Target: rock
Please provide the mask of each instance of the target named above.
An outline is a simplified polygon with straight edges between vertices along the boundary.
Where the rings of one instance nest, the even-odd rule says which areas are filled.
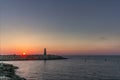
[[[21,76],[16,75],[15,70],[19,68],[16,66],[14,66],[10,64],[0,63],[0,80],[27,80],[24,78],[19,77]]]

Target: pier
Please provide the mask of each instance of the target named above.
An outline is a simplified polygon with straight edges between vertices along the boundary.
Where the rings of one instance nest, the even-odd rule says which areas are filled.
[[[12,61],[25,60],[55,60],[66,59],[68,59],[58,55],[51,55],[49,54],[48,56],[46,49],[47,48],[44,48],[44,52],[43,55],[15,55],[17,54],[11,55],[0,55],[0,61]]]

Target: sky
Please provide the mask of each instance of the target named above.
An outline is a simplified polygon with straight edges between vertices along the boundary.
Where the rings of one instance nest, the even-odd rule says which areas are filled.
[[[115,55],[119,55],[120,53],[120,9],[120,0],[0,0],[0,53],[3,54],[20,54],[24,52],[28,53],[29,54],[39,54],[43,53],[43,49],[46,48],[48,53],[57,54],[65,54],[72,55],[76,54],[83,55],[89,55],[94,54],[99,55],[104,54]]]

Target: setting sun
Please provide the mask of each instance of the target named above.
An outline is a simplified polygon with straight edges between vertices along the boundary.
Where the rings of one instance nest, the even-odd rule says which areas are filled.
[[[25,51],[24,53],[23,51],[23,55],[26,55]]]

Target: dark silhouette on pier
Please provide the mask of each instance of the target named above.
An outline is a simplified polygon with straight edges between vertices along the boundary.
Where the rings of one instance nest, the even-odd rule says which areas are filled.
[[[105,61],[107,61],[106,57],[104,60]]]
[[[46,48],[44,48],[44,60],[46,60],[47,55]]]
[[[44,56],[46,56],[47,55],[46,48],[44,48]]]

